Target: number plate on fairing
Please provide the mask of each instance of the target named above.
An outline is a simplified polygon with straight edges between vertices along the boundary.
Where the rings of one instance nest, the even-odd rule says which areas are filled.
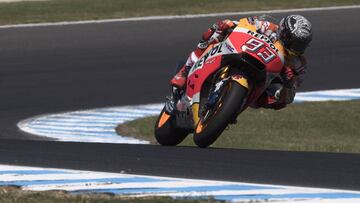
[[[280,72],[283,66],[284,62],[284,58],[282,46],[278,43],[274,43],[266,36],[242,27],[237,27],[229,37],[228,40],[230,40],[239,53],[244,52],[249,54],[260,61],[265,65],[268,72]]]

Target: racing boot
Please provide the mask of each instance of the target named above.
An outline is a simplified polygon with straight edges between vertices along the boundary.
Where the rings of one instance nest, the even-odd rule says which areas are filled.
[[[178,88],[179,87],[173,86],[172,87],[172,93],[171,95],[166,97],[165,107],[165,111],[170,115],[173,115],[176,111],[176,106],[181,97],[183,90]]]
[[[187,77],[188,74],[191,67],[191,66],[184,65],[176,75],[172,78],[170,82],[172,87],[172,95],[166,98],[167,100],[165,104],[165,110],[168,114],[172,114],[174,113],[176,109],[176,105],[180,99],[183,92],[185,88]]]

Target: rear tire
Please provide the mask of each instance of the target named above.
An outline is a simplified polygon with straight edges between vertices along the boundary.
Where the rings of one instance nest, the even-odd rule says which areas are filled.
[[[196,145],[203,148],[207,147],[213,143],[218,138],[228,125],[231,122],[235,119],[247,95],[248,89],[238,84],[237,82],[232,81],[227,84],[229,86],[226,93],[222,97],[214,109],[215,112],[205,120],[202,120],[205,118],[201,118],[195,129],[193,139]]]
[[[160,145],[170,146],[174,146],[177,145],[183,141],[189,133],[188,130],[183,129],[175,127],[175,116],[171,116],[166,113],[164,109],[161,112],[157,121],[155,124],[155,137],[157,141]],[[166,119],[166,121],[163,120]]]

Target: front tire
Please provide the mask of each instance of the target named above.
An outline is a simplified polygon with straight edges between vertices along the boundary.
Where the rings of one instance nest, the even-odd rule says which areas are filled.
[[[175,123],[175,116],[167,114],[164,108],[161,112],[157,121],[155,124],[155,137],[157,141],[160,145],[170,146],[174,146],[177,145],[183,141],[189,133],[188,130],[183,129],[179,128],[176,128]]]
[[[207,118],[201,117],[199,122],[196,126],[193,139],[196,145],[203,148],[207,147],[213,143],[221,134],[231,121],[235,120],[238,113],[241,108],[245,98],[247,97],[248,89],[233,81],[230,81],[227,85],[227,89],[222,90],[225,91],[221,98],[214,108],[213,113],[209,116]]]

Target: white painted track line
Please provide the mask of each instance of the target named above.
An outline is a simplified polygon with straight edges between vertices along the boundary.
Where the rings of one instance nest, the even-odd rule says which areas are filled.
[[[202,199],[212,197],[217,200],[221,200],[229,202],[320,202],[344,202],[348,203],[353,202],[358,202],[360,199],[360,193],[356,191],[315,188],[297,187],[280,185],[260,184],[237,182],[206,180],[150,176],[84,171],[58,169],[31,167],[4,165],[0,165],[0,185],[18,185],[24,190],[38,191],[61,190],[78,193],[112,193],[116,195],[136,197],[157,196],[168,196],[178,198],[185,198]]]
[[[57,26],[75,25],[88,24],[109,23],[118,22],[144,21],[157,20],[163,20],[182,19],[201,18],[210,17],[225,16],[242,15],[265,14],[277,13],[300,12],[326,11],[331,11],[349,9],[359,9],[360,5],[350,5],[348,6],[344,6],[322,7],[304,8],[292,9],[287,9],[265,10],[252,11],[236,12],[212,13],[208,14],[198,14],[180,15],[158,16],[139,17],[125,18],[114,19],[94,20],[76,21],[72,21],[49,23],[22,24],[12,25],[4,25],[0,26],[0,29],[16,28],[31,27]]]

